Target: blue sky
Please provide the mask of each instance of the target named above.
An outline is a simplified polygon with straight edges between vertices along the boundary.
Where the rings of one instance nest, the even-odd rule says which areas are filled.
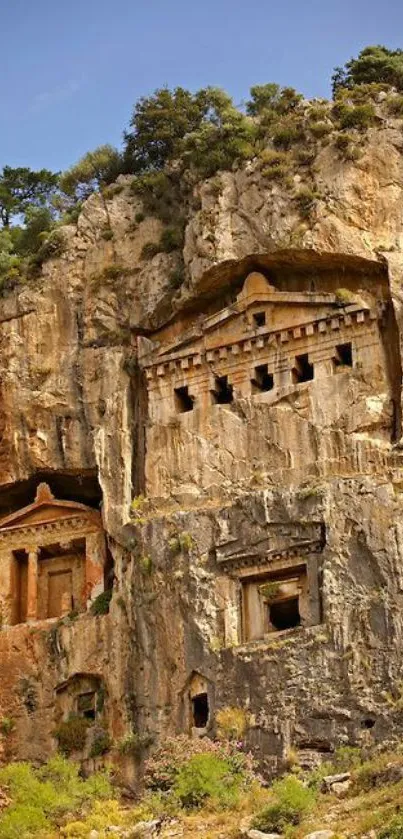
[[[403,46],[403,3],[399,0],[387,0],[383,4],[369,0],[198,0],[36,0],[0,0],[1,53],[0,96],[0,165],[43,167],[59,170],[68,167],[87,151],[103,143],[120,144],[123,130],[128,123],[133,104],[139,96],[151,93],[156,87],[181,85],[193,90],[208,85],[222,86],[239,102],[247,98],[250,85],[272,81],[294,86],[308,96],[328,96],[331,71],[368,44],[382,43],[394,48]]]

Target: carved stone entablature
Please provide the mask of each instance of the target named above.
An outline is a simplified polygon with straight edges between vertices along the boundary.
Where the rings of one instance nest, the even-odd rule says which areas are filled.
[[[2,530],[0,528],[0,549],[9,547],[13,549],[25,548],[27,545],[36,544],[47,545],[55,542],[73,538],[77,535],[84,536],[101,530],[101,520],[98,525],[95,519],[89,519],[79,516],[74,516],[70,518],[65,518],[46,523],[41,523]]]
[[[271,286],[262,274],[253,273],[246,278],[243,289],[234,304],[209,317],[173,342],[161,346],[149,344],[141,360],[148,379],[177,375],[204,365],[220,363],[262,352],[266,355],[286,348],[291,353],[299,354],[301,343],[337,339],[337,332],[346,332],[346,341],[350,328],[365,327],[382,318],[385,304],[368,305],[361,299],[346,301],[342,305],[336,294],[309,292],[281,292]]]
[[[303,562],[310,554],[320,553],[323,549],[323,541],[307,541],[284,547],[282,550],[275,549],[271,551],[261,552],[246,552],[223,557],[218,555],[217,560],[218,564],[226,571],[230,573],[261,566],[265,567],[274,565],[279,560],[290,559],[290,566],[295,565],[295,559],[300,558]]]
[[[324,541],[323,525],[319,522],[305,523],[297,522],[278,523],[265,526],[264,532],[256,533],[255,540],[249,542],[247,549],[245,536],[231,539],[216,545],[216,562],[224,569],[229,572],[251,567],[271,564],[280,559],[288,557],[295,563],[295,557],[300,556],[302,559],[308,555],[322,551],[324,546]]]

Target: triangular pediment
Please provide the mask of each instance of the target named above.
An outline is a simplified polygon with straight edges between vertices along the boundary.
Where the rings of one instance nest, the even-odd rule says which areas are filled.
[[[341,306],[346,314],[370,308],[359,298],[342,301],[335,293],[321,292],[294,292],[277,290],[261,273],[253,272],[246,277],[244,285],[235,302],[205,319],[169,344],[160,347],[157,356],[161,361],[172,360],[186,354],[212,350],[231,344],[262,336],[305,327],[321,320],[326,320],[338,314]]]
[[[0,520],[0,532],[5,530],[16,529],[23,527],[42,524],[58,520],[68,519],[79,516],[84,519],[88,519],[94,522],[94,524],[100,523],[100,514],[96,511],[78,502],[59,500],[54,498],[47,484],[39,484],[37,491],[35,500],[32,504],[20,509]]]

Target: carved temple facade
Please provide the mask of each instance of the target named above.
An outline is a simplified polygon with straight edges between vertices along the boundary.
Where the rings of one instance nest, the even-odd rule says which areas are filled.
[[[58,618],[70,613],[85,611],[88,605],[104,588],[105,540],[100,513],[80,503],[55,499],[46,484],[39,484],[34,502],[0,520],[0,596],[3,627],[28,622]]]
[[[236,399],[249,398],[260,401],[268,401],[301,383],[333,375],[346,368],[359,367],[368,372],[376,365],[379,370],[384,365],[378,325],[383,313],[383,303],[369,304],[357,297],[325,292],[288,292],[276,290],[262,274],[255,272],[248,275],[235,303],[202,321],[173,341],[163,340],[151,347],[147,340],[142,359],[148,383],[150,422],[166,423],[176,415],[197,410],[204,414],[214,405],[231,403]]]

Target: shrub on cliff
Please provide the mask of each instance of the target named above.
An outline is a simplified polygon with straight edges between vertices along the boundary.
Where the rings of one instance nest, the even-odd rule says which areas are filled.
[[[60,181],[61,190],[76,201],[82,201],[96,190],[105,185],[112,183],[124,169],[123,161],[119,151],[110,145],[103,145],[87,153],[73,166],[62,174]]]
[[[241,773],[251,781],[255,776],[255,766],[252,756],[241,751],[238,744],[226,742],[216,742],[206,738],[191,738],[185,735],[180,735],[176,737],[167,737],[146,762],[144,776],[146,788],[155,791],[169,791],[174,787],[179,772],[193,757],[201,754],[206,755],[212,755],[227,761],[235,774]]]
[[[342,88],[350,88],[356,85],[372,83],[381,83],[394,86],[399,90],[403,90],[403,49],[391,50],[382,45],[366,46],[356,58],[352,58],[342,67],[336,67],[332,77],[332,86],[334,95]]]
[[[88,720],[82,717],[73,715],[68,719],[62,721],[55,730],[55,736],[58,741],[59,749],[61,753],[67,756],[71,755],[74,751],[82,751],[86,745],[87,730],[90,724]]]
[[[333,113],[342,129],[349,128],[355,128],[361,130],[367,129],[374,121],[376,117],[374,106],[370,102],[365,104],[355,105],[350,105],[346,102],[338,101],[333,109]]]
[[[243,738],[248,725],[248,716],[244,709],[239,707],[233,707],[227,706],[217,711],[216,717],[218,736],[221,739],[241,741]]]
[[[234,806],[237,802],[245,779],[242,771],[235,771],[229,760],[214,754],[198,754],[190,758],[181,768],[177,774],[173,790],[175,795],[185,809],[199,808],[208,801],[214,806],[223,807]]]
[[[304,816],[313,808],[315,801],[315,791],[304,786],[295,776],[289,775],[273,784],[271,791],[273,796],[273,801],[261,810],[254,819],[252,825],[255,829],[267,832],[276,832],[283,833],[291,826],[299,824]]]
[[[277,83],[268,83],[268,84],[252,86],[250,90],[251,99],[246,102],[246,111],[249,115],[254,116],[265,117],[285,114],[296,109],[299,104],[303,100],[303,96],[291,87],[287,87],[281,88]]]
[[[97,596],[91,605],[91,614],[96,616],[108,614],[113,592],[113,589],[106,589]]]

